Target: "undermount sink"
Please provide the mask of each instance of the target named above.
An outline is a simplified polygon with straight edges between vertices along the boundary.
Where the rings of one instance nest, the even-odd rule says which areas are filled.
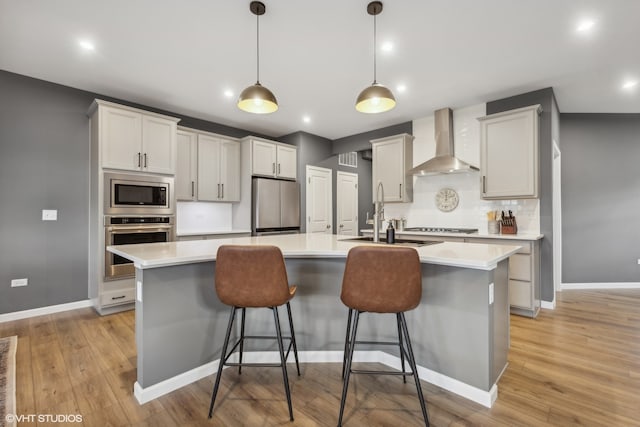
[[[395,243],[389,245],[402,246],[419,247],[433,244],[442,243],[442,241],[426,240],[397,239],[395,239]],[[373,236],[363,236],[361,237],[352,238],[346,239],[341,239],[341,241],[365,242],[372,243],[383,244],[387,245],[386,239],[382,237],[380,238],[380,242],[373,242]]]

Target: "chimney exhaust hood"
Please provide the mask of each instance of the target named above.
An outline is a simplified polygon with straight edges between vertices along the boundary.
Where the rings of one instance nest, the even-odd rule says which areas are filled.
[[[433,158],[409,170],[407,174],[418,176],[478,171],[478,168],[459,159],[454,156],[453,123],[453,114],[451,108],[444,108],[435,111],[434,117],[435,123],[436,156]]]

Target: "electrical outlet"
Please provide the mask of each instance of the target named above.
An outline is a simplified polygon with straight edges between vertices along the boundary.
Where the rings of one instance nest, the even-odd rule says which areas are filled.
[[[28,278],[24,278],[20,279],[15,279],[11,280],[11,287],[20,287],[27,286],[28,284]]]
[[[57,219],[57,210],[42,210],[42,220],[45,221],[56,221]]]

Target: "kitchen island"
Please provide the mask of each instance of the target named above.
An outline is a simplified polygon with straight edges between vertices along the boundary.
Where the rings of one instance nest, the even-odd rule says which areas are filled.
[[[294,235],[231,238],[227,239],[110,246],[108,250],[133,261],[136,271],[136,320],[137,376],[134,392],[139,402],[144,403],[215,372],[219,360],[230,309],[218,300],[214,287],[215,258],[217,249],[222,244],[264,244],[279,246],[285,258],[289,282],[299,287],[291,306],[300,358],[302,363],[325,362],[342,362],[347,312],[340,300],[341,281],[348,249],[362,242],[341,241],[339,236],[329,235],[299,234]],[[509,343],[508,257],[521,249],[516,246],[445,242],[416,248],[422,264],[423,294],[420,306],[406,314],[421,379],[490,407],[497,397],[497,381],[506,367]],[[386,341],[396,340],[396,322],[384,315],[370,316],[363,316],[360,337]],[[379,362],[395,368],[401,366],[397,347],[372,347],[360,346],[353,360]],[[255,334],[272,334],[269,310],[248,310],[247,326]],[[274,344],[245,354],[245,361],[272,361],[279,357]]]

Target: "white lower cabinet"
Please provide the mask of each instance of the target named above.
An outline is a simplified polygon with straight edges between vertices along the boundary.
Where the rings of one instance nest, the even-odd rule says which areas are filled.
[[[519,240],[509,239],[478,237],[455,237],[419,235],[414,235],[403,232],[400,238],[409,238],[415,240],[434,240],[452,242],[460,242],[494,244],[498,244],[523,247],[518,252],[509,258],[509,300],[512,313],[532,317],[536,317],[539,311],[541,303],[540,298],[540,241]],[[362,234],[374,234],[370,231]]]
[[[539,241],[534,241],[522,240],[477,238],[469,237],[464,240],[471,243],[481,243],[511,245],[522,246],[521,250],[509,258],[509,299],[512,313],[531,317],[535,317],[538,313],[541,305],[540,298],[540,246]]]

